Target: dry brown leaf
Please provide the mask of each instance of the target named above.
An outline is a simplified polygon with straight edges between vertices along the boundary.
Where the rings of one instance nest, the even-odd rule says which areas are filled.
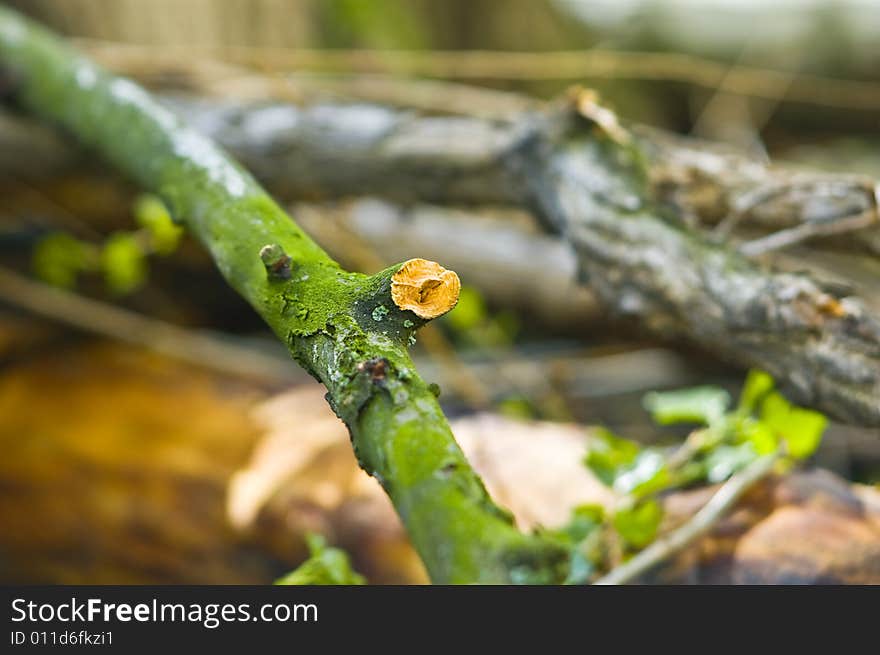
[[[849,584],[880,584],[880,491],[863,485],[852,485],[830,472],[817,469],[794,472],[784,477],[767,479],[747,495],[734,512],[721,520],[712,532],[663,567],[650,579],[662,582],[705,584],[811,584],[826,583]],[[709,488],[675,494],[665,501],[670,523],[680,523],[690,517],[714,490]]]
[[[582,463],[587,448],[588,432],[583,427],[570,424],[515,420],[492,414],[485,413],[452,421],[452,428],[456,438],[471,463],[483,479],[490,493],[497,502],[512,512],[519,527],[529,529],[537,526],[558,527],[569,521],[571,509],[580,504],[599,504],[607,507],[613,503],[613,495]]]

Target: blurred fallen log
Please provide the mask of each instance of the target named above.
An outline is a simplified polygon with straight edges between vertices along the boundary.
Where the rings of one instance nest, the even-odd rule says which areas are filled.
[[[589,421],[602,420],[615,424],[630,411],[620,402],[608,404],[605,399],[626,395],[637,396],[648,391],[697,385],[717,374],[673,351],[634,345],[618,348],[587,349],[564,343],[536,348],[521,347],[499,351],[462,352],[458,356],[458,363],[477,384],[491,394],[492,403],[511,397],[527,397],[540,404],[554,395],[577,407],[576,416]],[[230,335],[186,328],[34,282],[0,267],[0,302],[71,327],[144,348],[202,368],[276,387],[305,380],[305,374],[284,356],[283,350],[272,341],[243,341]],[[819,461],[839,472],[847,472],[853,462],[875,462],[880,454],[871,430],[834,424]],[[49,345],[60,337],[47,323],[0,314],[0,360]],[[426,379],[440,384],[446,399],[469,400],[458,396],[454,370],[439,364],[431,354],[416,354],[415,360]],[[638,435],[647,431],[638,423],[625,425],[627,433]]]
[[[304,532],[319,532],[347,550],[371,582],[426,582],[425,574],[382,488],[357,467],[344,427],[321,402],[321,388],[311,384],[272,397],[260,386],[216,375],[126,346],[74,344],[63,349],[50,348],[0,368],[0,485],[5,491],[0,497],[0,578],[7,582],[130,583],[267,583],[305,557]],[[642,581],[779,583],[785,582],[880,583],[880,496],[876,489],[850,484],[827,472],[806,470],[759,484],[709,533]],[[573,504],[610,502],[608,491],[580,464],[589,432],[575,425],[514,421],[487,413],[453,421],[456,438],[499,502],[512,511],[521,527],[562,524]],[[666,499],[668,530],[687,521],[714,491],[707,488],[674,494]]]
[[[770,264],[747,260],[735,252],[736,243],[719,244],[716,237],[686,223],[696,214],[700,221],[723,220],[731,211],[761,218],[743,223],[782,226],[832,223],[854,215],[876,216],[873,186],[850,176],[818,175],[801,178],[737,158],[699,154],[699,148],[650,131],[633,130],[630,145],[620,144],[570,109],[527,116],[515,124],[457,117],[422,117],[384,107],[364,105],[321,105],[301,109],[282,103],[197,102],[178,100],[171,104],[199,128],[228,147],[279,196],[307,198],[377,193],[402,202],[517,204],[532,209],[577,249],[582,274],[609,310],[639,319],[647,328],[662,335],[684,337],[735,364],[765,368],[778,379],[797,402],[816,407],[842,421],[874,427],[880,425],[880,310],[857,290],[828,283],[809,274],[777,272]],[[873,248],[879,228],[874,224],[846,237]]]

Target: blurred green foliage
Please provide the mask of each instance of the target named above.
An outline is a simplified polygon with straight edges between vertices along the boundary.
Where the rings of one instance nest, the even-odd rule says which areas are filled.
[[[656,535],[663,517],[663,510],[659,502],[653,498],[645,500],[627,503],[615,511],[613,518],[613,525],[619,535],[626,545],[635,548],[643,548],[652,542]]]
[[[362,585],[366,583],[365,578],[353,570],[348,555],[341,549],[329,547],[322,535],[310,534],[306,537],[310,554],[309,558],[296,569],[275,582],[276,585]]]
[[[89,244],[85,243],[66,233],[52,233],[40,240],[37,244],[32,255],[32,267],[36,276],[51,285],[68,289],[75,287],[79,274],[94,269],[97,252],[95,248]]]
[[[158,197],[148,194],[142,194],[136,201],[134,207],[135,220],[137,224],[149,232],[153,251],[159,255],[169,255],[175,251],[183,235],[183,228],[173,222],[172,217],[162,201]]]
[[[463,346],[478,349],[505,349],[512,346],[519,332],[519,323],[514,313],[507,311],[490,312],[484,297],[479,290],[472,286],[464,285],[461,289],[459,299],[454,311],[450,312],[442,317],[441,322],[451,333],[456,342]]]
[[[722,418],[730,402],[730,396],[725,390],[715,387],[705,386],[695,388],[661,393],[654,392],[647,395],[644,400],[644,404],[657,423],[661,425],[666,425],[689,422],[707,424],[712,424]]]
[[[557,536],[572,545],[572,573],[569,582],[586,582],[606,564],[611,552],[633,553],[655,540],[663,520],[662,495],[672,490],[699,483],[721,483],[760,457],[772,453],[781,453],[783,467],[804,459],[816,452],[828,420],[818,412],[794,406],[777,390],[771,376],[761,371],[750,371],[744,384],[737,405],[732,408],[730,395],[724,389],[708,386],[647,394],[643,404],[659,425],[693,424],[694,428],[684,443],[671,448],[648,446],[615,435],[604,429],[596,429],[583,462],[599,480],[614,491],[617,501],[612,510],[606,513],[596,508],[576,508],[568,525],[557,531]]]
[[[109,292],[115,295],[126,295],[138,289],[146,282],[148,270],[144,252],[135,235],[128,233],[119,232],[112,235],[106,240],[101,251],[101,270],[104,276],[106,286]]]
[[[385,49],[419,49],[427,47],[430,42],[429,25],[425,22],[423,14],[418,5],[409,0],[384,0],[381,12],[377,10],[375,3],[362,0],[326,0],[321,5],[321,23],[324,40],[337,46]]]
[[[183,230],[173,222],[167,209],[157,197],[145,193],[137,198],[134,205],[134,218],[140,229],[136,231],[121,231],[113,233],[101,244],[90,243],[63,232],[49,234],[38,242],[32,254],[32,269],[38,278],[51,285],[69,289],[75,288],[80,274],[99,274],[103,276],[107,290],[111,295],[122,296],[135,292],[145,284],[149,275],[148,257],[152,255],[167,256],[176,250],[183,235]]]
[[[602,528],[605,522],[605,509],[600,505],[586,504],[573,509],[570,522],[561,528],[550,533],[569,548],[572,553],[567,584],[584,584],[593,576],[597,569],[597,565],[603,558]]]
[[[496,406],[496,410],[502,415],[509,418],[521,420],[528,420],[536,418],[537,412],[532,401],[526,397],[521,395],[511,395],[499,401]]]

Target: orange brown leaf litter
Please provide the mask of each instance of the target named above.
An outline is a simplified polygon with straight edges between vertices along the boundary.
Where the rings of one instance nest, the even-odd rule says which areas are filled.
[[[402,310],[410,310],[422,319],[432,319],[440,316],[451,310],[458,302],[461,286],[460,279],[454,271],[448,270],[436,262],[418,258],[405,261],[391,279],[391,297],[396,306]]]

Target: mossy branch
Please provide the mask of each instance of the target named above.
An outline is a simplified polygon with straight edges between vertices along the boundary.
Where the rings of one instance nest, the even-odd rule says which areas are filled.
[[[509,515],[495,505],[458,447],[433,393],[417,374],[406,350],[416,328],[451,308],[457,298],[458,276],[429,261],[413,260],[370,276],[344,271],[287,216],[250,175],[217,146],[188,127],[134,83],[105,72],[45,30],[7,9],[0,8],[0,63],[11,84],[13,97],[20,105],[67,130],[86,146],[93,148],[142,186],[162,196],[176,220],[186,225],[208,250],[227,281],[249,302],[288,347],[293,357],[328,389],[327,400],[349,428],[355,452],[363,469],[379,480],[391,498],[433,580],[442,583],[554,582],[563,579],[568,554],[551,539],[517,532]]]

